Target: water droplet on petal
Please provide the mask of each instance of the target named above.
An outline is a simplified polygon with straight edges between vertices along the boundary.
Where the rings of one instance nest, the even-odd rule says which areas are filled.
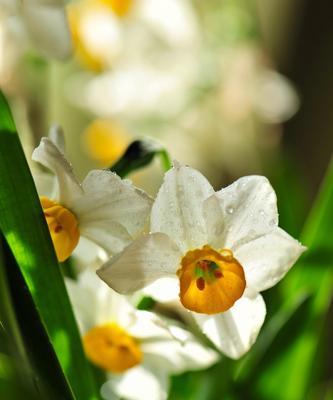
[[[234,210],[235,209],[231,206],[228,206],[226,210],[228,214],[233,214]]]

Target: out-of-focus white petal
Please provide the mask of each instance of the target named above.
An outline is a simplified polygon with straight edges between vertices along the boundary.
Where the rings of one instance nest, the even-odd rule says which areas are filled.
[[[66,286],[74,312],[78,326],[82,335],[84,335],[86,332],[97,324],[99,308],[98,301],[95,290],[91,290],[83,287],[73,280],[65,277]]]
[[[98,244],[86,238],[81,235],[79,242],[77,246],[74,250],[72,255],[74,259],[74,263],[75,267],[78,271],[82,272],[88,269],[92,271],[96,271],[96,269],[100,267],[103,263],[107,261],[108,257],[107,252],[102,249]]]
[[[87,84],[86,76],[78,76],[70,79],[70,85],[66,92],[71,101],[82,107],[86,107],[93,112],[106,117],[114,116],[116,114],[124,114],[131,118],[142,118],[142,114],[159,114],[173,116],[180,112],[186,104],[188,100],[186,95],[193,84],[195,72],[187,68],[183,72],[182,68],[172,65],[167,68],[155,67],[147,62],[132,65],[124,64],[114,70],[99,75],[91,78]],[[82,94],[82,84],[83,80],[85,84],[85,89]],[[145,92],[145,96],[141,95]],[[80,96],[76,93],[79,92]]]
[[[143,289],[143,293],[148,296],[150,296],[157,301],[163,303],[170,302],[179,301],[179,279],[176,277],[166,277],[157,280]]]
[[[126,298],[120,295],[111,289],[102,281],[98,278],[94,272],[87,270],[78,275],[78,280],[74,281],[70,279],[66,279],[66,286],[80,327],[83,334],[93,327],[113,322],[125,328],[131,325],[135,320],[135,315],[136,311]]]
[[[129,400],[165,400],[167,396],[169,384],[169,378],[167,373],[163,368],[163,366],[156,362],[153,364],[150,360],[148,368],[144,361],[144,364],[130,369],[123,374],[115,375],[109,375],[110,379],[101,387],[101,395],[106,400],[112,399],[112,393],[116,393],[120,397]]]
[[[78,34],[87,49],[87,51],[94,59],[99,60],[105,65],[111,65],[119,55],[123,46],[122,39],[122,26],[117,18],[106,4],[96,2],[89,6],[83,11],[82,9],[78,25]]]
[[[200,38],[198,26],[192,4],[187,0],[178,1],[180,0],[142,0],[140,6],[140,13],[144,23],[150,25],[155,32],[159,35],[161,39],[165,41],[174,47],[185,46],[189,49],[198,44]]]
[[[264,301],[261,295],[250,291],[246,290],[244,294],[235,304],[231,309],[223,313],[212,315],[208,315],[192,313],[200,328],[215,345],[219,349],[230,358],[238,359],[248,351],[255,341],[265,319],[266,309]]]
[[[219,357],[217,353],[211,349],[200,344],[191,333],[176,325],[170,322],[168,335],[164,337],[157,336],[145,341],[141,345],[144,354],[155,356],[162,359],[166,369],[172,373],[181,373],[187,370],[193,370],[207,368],[217,361]]]
[[[86,194],[71,206],[74,213],[79,216],[81,226],[88,226],[95,222],[108,220],[121,225],[126,228],[129,234],[133,236],[143,229],[150,211],[152,200],[142,191],[136,188],[127,180],[123,180],[114,173],[106,170],[91,170],[81,185]]]
[[[139,238],[130,245],[121,253],[110,259],[97,273],[110,287],[120,293],[130,293],[140,289],[152,282],[160,278],[167,276],[174,276],[182,256],[177,247],[168,236],[162,233],[153,233]]]
[[[72,44],[65,9],[62,2],[53,2],[49,4],[42,2],[31,2],[30,0],[22,2],[21,12],[27,29],[35,45],[43,54],[61,59],[69,57],[72,51]]]
[[[227,248],[234,250],[239,246],[269,232],[278,225],[278,219],[277,202],[275,193],[267,178],[260,176],[248,176],[239,179],[229,186],[216,193],[216,195],[219,199],[224,215],[226,231],[225,236],[225,242],[220,244]]]
[[[42,196],[45,196],[51,199],[56,197],[57,195],[57,181],[54,175],[50,173],[51,174],[47,174],[43,172],[40,172],[40,170],[33,170],[33,176],[34,182],[36,186],[38,194]]]
[[[166,321],[155,314],[151,312],[140,310],[136,310],[135,315],[135,319],[133,319],[129,325],[125,327],[130,334],[141,342],[145,343],[154,340],[169,340],[173,338],[170,332],[169,325]],[[144,347],[142,349],[144,352]]]
[[[135,321],[133,324],[127,327],[128,332],[140,342],[140,346],[145,358],[145,364],[149,365],[147,356],[151,356],[150,360],[154,362],[159,359],[162,366],[170,373],[180,373],[186,370],[193,370],[207,367],[216,362],[218,358],[218,354],[214,351],[200,344],[194,336],[173,321],[159,318],[157,315],[146,311],[137,311]]]
[[[253,105],[256,112],[265,122],[272,123],[274,124],[283,122],[291,118],[297,111],[300,105],[300,101],[295,89],[290,81],[286,77],[273,70],[265,69],[258,74],[256,85],[256,89],[253,94]]]
[[[52,141],[48,138],[42,138],[39,146],[34,151],[31,158],[51,170],[56,175],[58,183],[58,195],[56,200],[60,202],[61,204],[70,208],[73,200],[81,196],[83,193],[82,189],[78,181],[73,172],[71,165],[66,159],[64,155]]]
[[[235,252],[235,256],[242,265],[244,269],[247,287],[257,291],[263,291],[273,286],[280,281],[289,270],[306,248],[280,228],[277,227],[271,232],[254,240],[247,243],[242,246]]]
[[[50,127],[48,136],[50,140],[54,143],[63,154],[65,154],[65,141],[64,134],[63,130],[61,126],[57,124],[54,124]]]
[[[106,218],[104,221],[100,219],[95,221],[88,222],[84,221],[83,223],[80,222],[80,231],[81,235],[91,240],[97,244],[109,254],[115,254],[121,252],[132,240],[131,236],[127,231],[120,223],[110,220]]]
[[[176,165],[169,171],[166,174],[162,185],[152,208],[151,217],[151,232],[164,232],[175,241],[180,249],[185,253],[188,249],[197,248],[207,243],[207,234],[205,220],[203,214],[203,202],[215,192],[212,187],[203,175],[199,172],[191,168],[184,166]]]

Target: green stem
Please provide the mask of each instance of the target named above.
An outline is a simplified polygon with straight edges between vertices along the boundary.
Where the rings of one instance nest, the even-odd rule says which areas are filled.
[[[165,172],[172,168],[172,163],[170,157],[168,153],[165,149],[162,149],[160,152],[160,157],[162,165],[162,169],[163,168]]]

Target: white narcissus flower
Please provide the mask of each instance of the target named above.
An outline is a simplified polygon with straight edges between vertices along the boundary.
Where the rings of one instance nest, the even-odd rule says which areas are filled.
[[[40,144],[33,152],[32,159],[38,162],[53,172],[56,178],[56,185],[52,193],[39,192],[42,205],[59,262],[64,261],[70,256],[77,245],[81,236],[87,238],[101,247],[109,254],[117,253],[130,243],[137,234],[143,229],[150,211],[152,200],[142,191],[136,188],[127,180],[123,180],[114,173],[107,170],[91,170],[81,184],[80,184],[73,172],[70,164],[66,159],[63,152],[63,142],[60,130],[54,129],[52,138],[42,138]]]
[[[215,193],[212,187],[203,175],[197,171],[188,167],[176,165],[166,175],[151,211],[151,232],[135,241],[103,266],[97,273],[110,287],[121,293],[129,293],[140,289],[163,277],[173,278],[174,285],[178,288],[180,301],[185,308],[190,311],[200,328],[219,349],[229,357],[237,359],[250,349],[255,340],[264,321],[266,311],[264,300],[259,293],[275,285],[287,272],[305,249],[301,244],[278,227],[278,216],[275,193],[265,176],[250,176],[241,178],[228,187]]]
[[[71,39],[65,9],[65,0],[0,0],[0,11],[3,11],[8,17],[9,28],[12,27],[16,32],[20,32],[23,37],[27,34],[31,41],[40,52],[47,56],[51,56],[56,58],[63,59],[67,58],[71,54],[72,48]]]
[[[129,400],[165,400],[168,392],[169,375],[180,373],[188,369],[195,369],[206,368],[217,361],[218,357],[217,353],[210,349],[204,347],[188,332],[174,323],[168,323],[152,313],[135,309],[127,299],[112,290],[92,272],[86,271],[79,275],[78,281],[66,280],[67,287],[83,340],[84,349],[88,359],[94,364],[106,372],[108,380],[102,387],[101,394],[107,400],[112,399],[114,394]]]

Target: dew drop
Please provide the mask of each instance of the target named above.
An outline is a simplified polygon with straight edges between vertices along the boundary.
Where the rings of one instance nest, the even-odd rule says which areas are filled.
[[[228,214],[233,214],[234,210],[235,209],[231,206],[228,206],[226,210]]]

